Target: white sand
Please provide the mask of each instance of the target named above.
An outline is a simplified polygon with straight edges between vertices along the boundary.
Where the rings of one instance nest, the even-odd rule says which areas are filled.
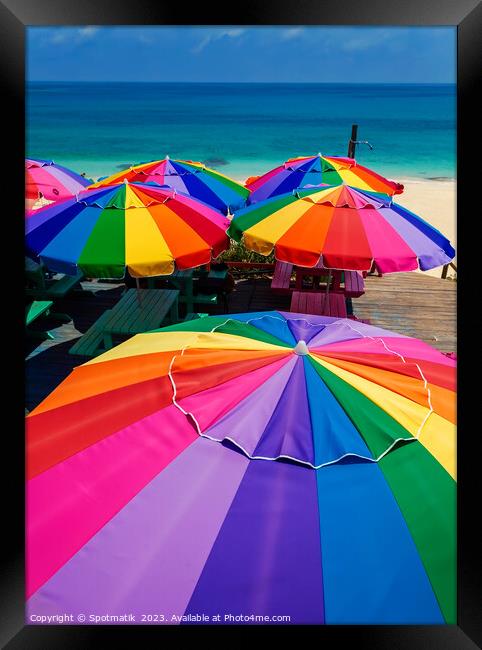
[[[394,196],[394,201],[404,206],[431,224],[450,240],[452,245],[456,250],[456,180],[443,180],[439,181],[418,179],[399,179],[405,187],[403,194]],[[436,277],[441,277],[442,267],[425,272]],[[449,267],[448,277],[454,277],[454,271]],[[456,257],[453,262],[457,264]]]

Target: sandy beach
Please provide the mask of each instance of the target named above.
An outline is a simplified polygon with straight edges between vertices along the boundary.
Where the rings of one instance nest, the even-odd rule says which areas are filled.
[[[403,194],[395,196],[395,202],[402,205],[427,221],[445,235],[456,250],[456,180],[429,180],[413,179],[399,179],[405,186]],[[441,277],[442,267],[425,272],[436,277]],[[449,268],[448,277],[453,277],[455,273],[453,269]],[[457,257],[453,261],[457,265]]]

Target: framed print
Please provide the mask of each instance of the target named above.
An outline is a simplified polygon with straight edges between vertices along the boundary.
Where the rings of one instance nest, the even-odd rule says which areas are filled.
[[[475,254],[467,253],[477,209],[474,155],[478,132],[474,96],[480,65],[480,9],[476,2],[399,4],[307,3],[302,7],[250,3],[231,13],[195,8],[186,15],[162,5],[111,6],[101,0],[78,7],[4,0],[1,5],[6,121],[5,205],[10,257],[4,276],[24,308],[23,365],[14,359],[10,389],[21,397],[24,419],[7,440],[12,493],[16,497],[4,577],[4,643],[8,648],[101,646],[112,635],[161,641],[203,631],[305,632],[368,647],[473,648],[481,643],[476,493],[477,486],[474,382],[469,377],[469,315],[474,309]]]

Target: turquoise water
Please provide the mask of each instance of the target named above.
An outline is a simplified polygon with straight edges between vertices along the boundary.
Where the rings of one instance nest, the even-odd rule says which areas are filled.
[[[345,156],[353,122],[359,125],[359,139],[367,140],[375,147],[371,152],[364,144],[357,147],[357,158],[360,163],[394,179],[413,177],[456,177],[456,85],[335,84],[111,83],[30,82],[27,86],[27,155],[36,158],[47,158],[95,178],[113,173],[134,163],[166,157],[199,160],[236,179],[261,174],[291,157],[319,153]]]

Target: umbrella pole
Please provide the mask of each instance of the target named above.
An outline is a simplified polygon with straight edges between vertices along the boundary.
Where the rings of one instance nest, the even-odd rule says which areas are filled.
[[[326,314],[327,309],[328,297],[330,284],[331,284],[332,275],[332,271],[330,268],[329,271],[327,285],[325,295],[325,303],[324,310]]]
[[[141,305],[142,307],[142,299],[139,282],[139,278],[136,278],[136,287],[137,299],[140,307]]]

